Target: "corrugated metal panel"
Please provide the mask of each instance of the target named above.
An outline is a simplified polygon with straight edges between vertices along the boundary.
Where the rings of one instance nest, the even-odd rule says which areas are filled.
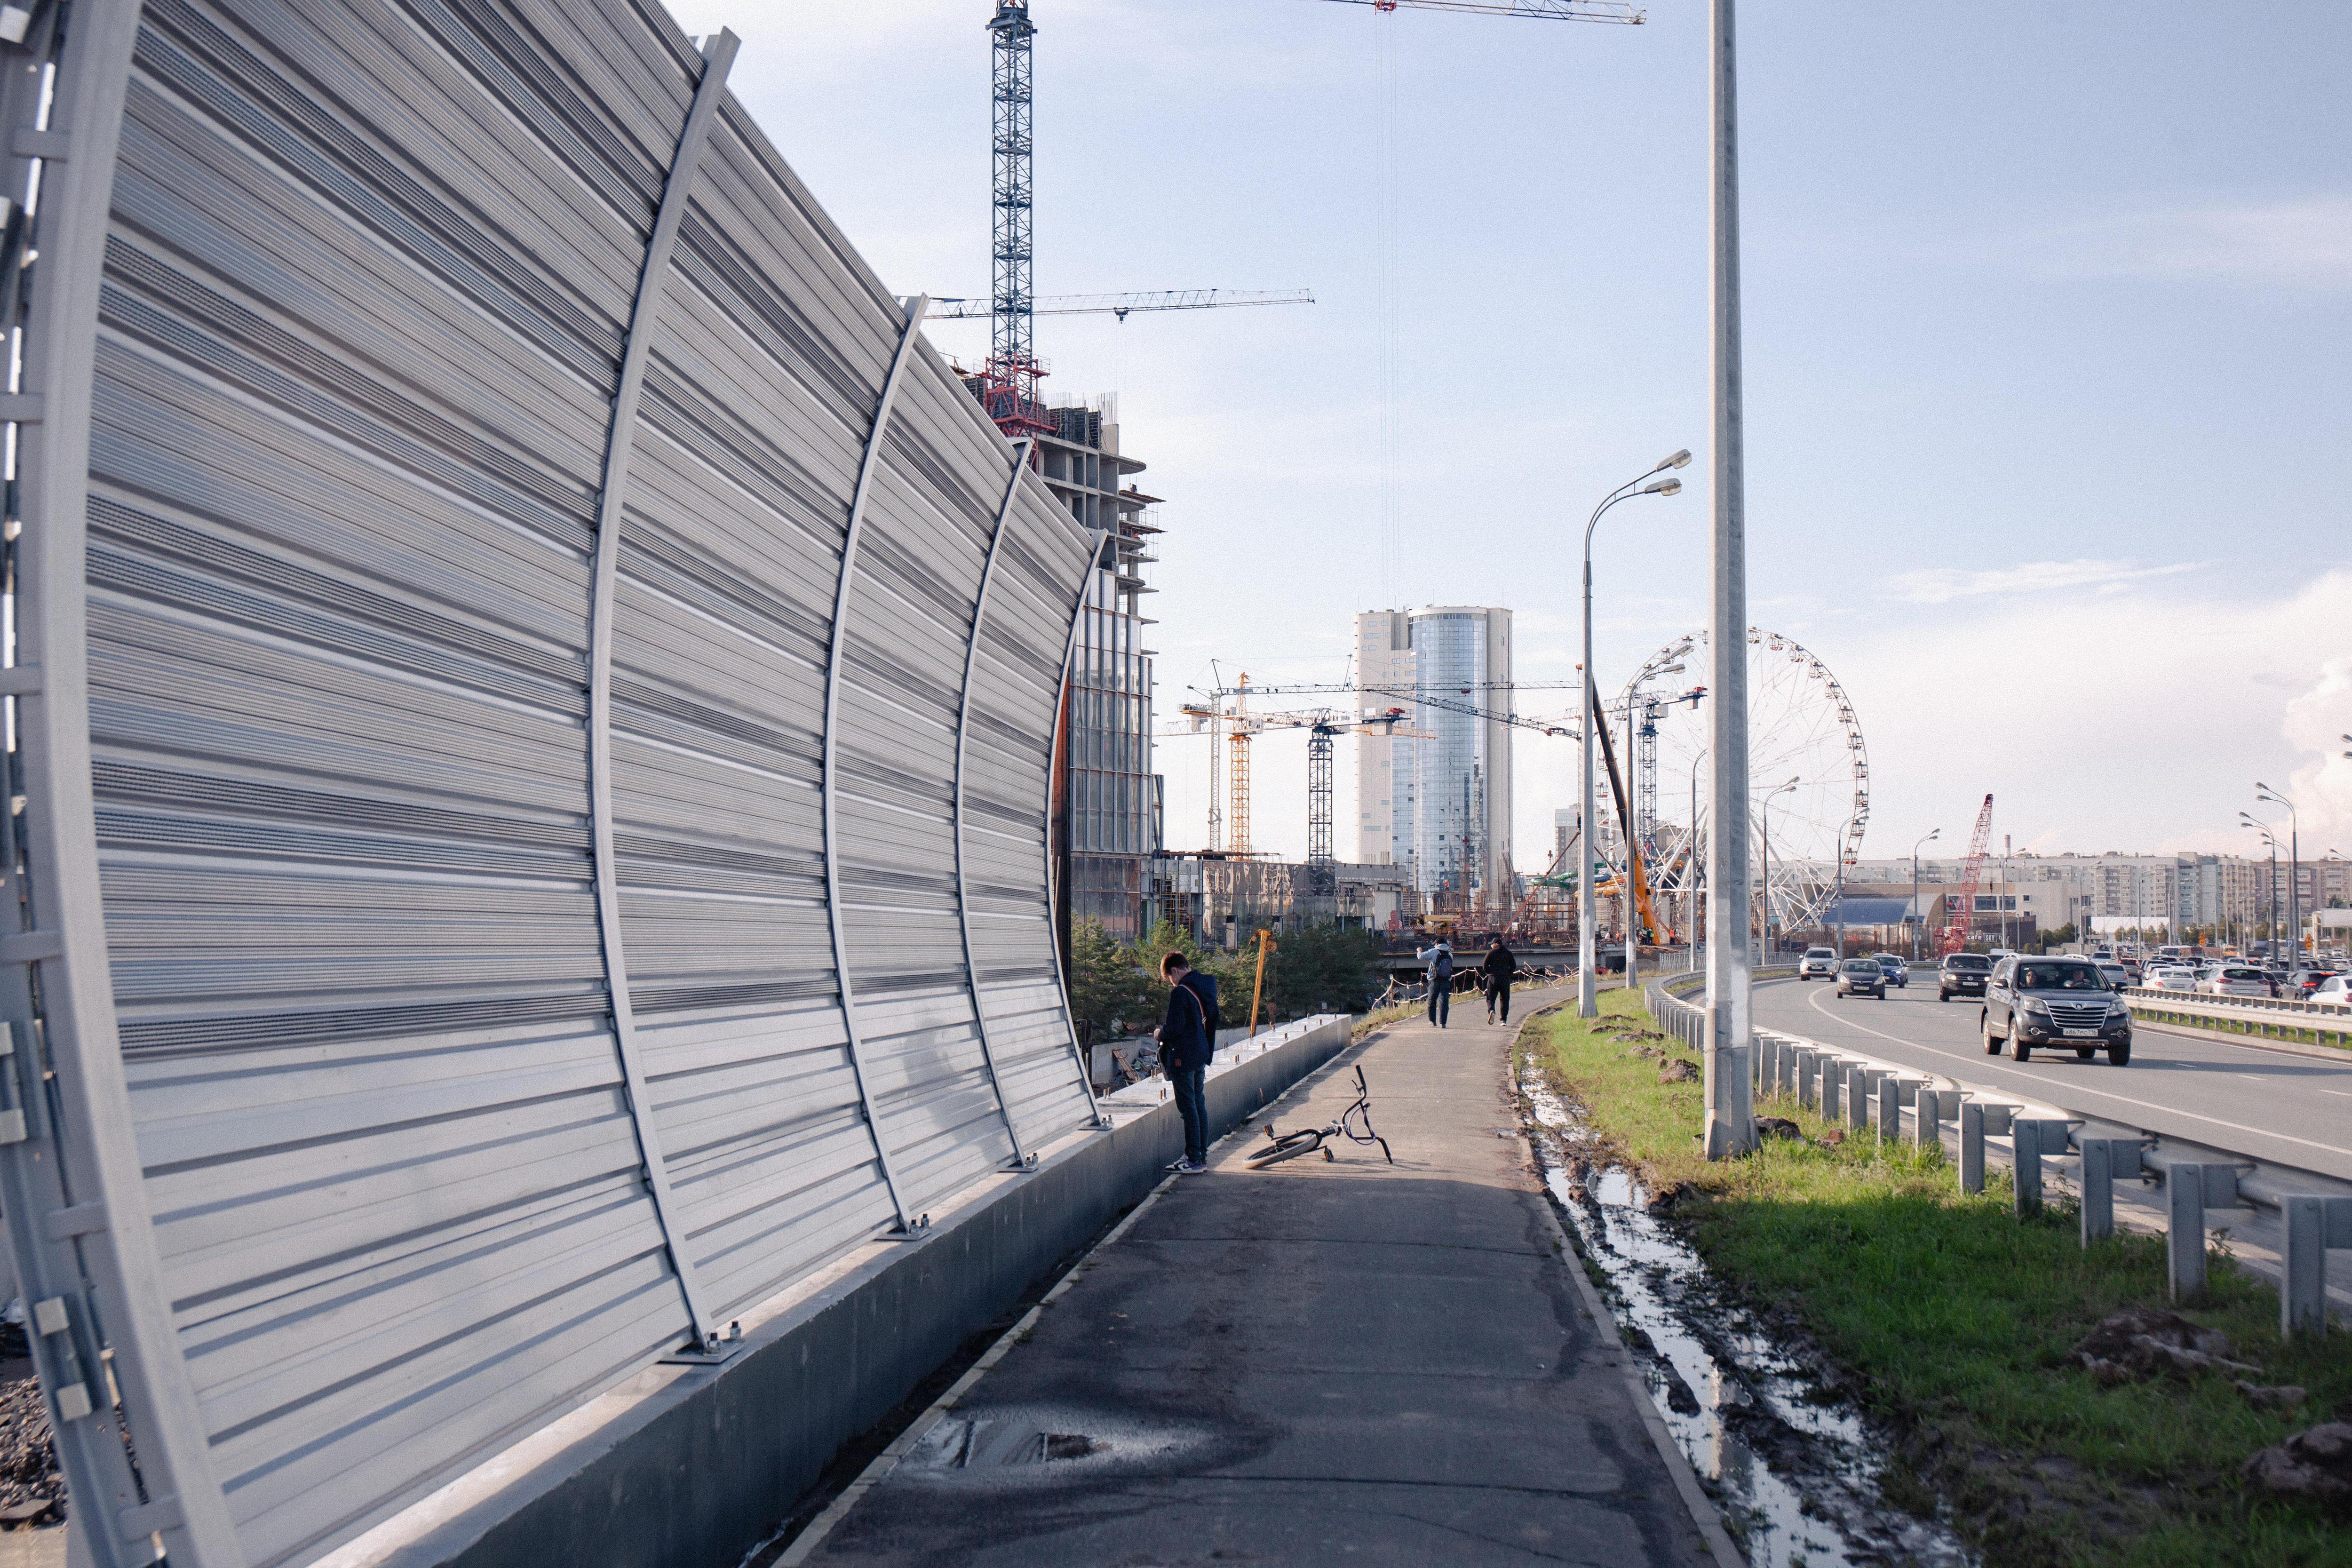
[[[0,1192],[31,1288],[85,1305],[42,1356],[54,1399],[108,1342],[122,1407],[57,1415],[75,1496],[121,1514],[100,1561],[213,1563],[300,1562],[841,1251],[1093,1116],[1055,978],[1042,813],[1065,642],[1090,544],[984,419],[891,299],[719,85],[731,38],[699,55],[667,19],[614,0],[150,0],[140,12],[79,0],[66,35],[47,10],[24,47],[58,62],[56,110],[84,141],[44,174],[41,263],[83,279],[32,310],[23,389],[49,401],[25,435],[19,626],[17,696],[33,931],[0,940],[0,1016],[26,1043],[0,1089]],[[61,1121],[27,1093],[34,1065],[56,1071]],[[0,112],[45,132],[36,96],[10,89]],[[28,1140],[5,1145],[8,1106],[26,1110]]]

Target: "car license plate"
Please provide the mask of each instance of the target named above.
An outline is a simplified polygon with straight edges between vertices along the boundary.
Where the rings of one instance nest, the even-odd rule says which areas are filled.
[[[2100,1030],[2095,1027],[2069,1027],[2063,1031],[2066,1037],[2074,1038],[2080,1037],[2096,1038],[2100,1034]]]

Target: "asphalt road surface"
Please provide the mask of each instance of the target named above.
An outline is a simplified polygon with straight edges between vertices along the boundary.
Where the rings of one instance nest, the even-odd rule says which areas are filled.
[[[2352,1055],[2342,1063],[2136,1025],[2131,1062],[2122,1069],[2108,1066],[2103,1055],[2083,1062],[2071,1052],[2038,1050],[2028,1065],[1984,1054],[1980,1043],[1980,1005],[1972,997],[1938,1004],[1932,971],[1916,971],[1908,989],[1890,989],[1884,1003],[1865,996],[1839,1000],[1827,982],[1780,981],[1759,984],[1753,994],[1757,1026],[2042,1101],[2084,1116],[2157,1132],[2352,1181]]]

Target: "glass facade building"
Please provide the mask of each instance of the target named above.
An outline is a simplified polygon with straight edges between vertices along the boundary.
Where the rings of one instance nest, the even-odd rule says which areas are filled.
[[[1493,607],[1431,606],[1413,610],[1365,612],[1357,617],[1360,704],[1367,713],[1410,706],[1410,735],[1362,737],[1359,755],[1358,858],[1362,862],[1406,867],[1411,888],[1440,907],[1490,908],[1517,899],[1511,854],[1511,727],[1467,708],[1499,713],[1511,710],[1510,611]],[[1414,701],[1423,692],[1452,704],[1440,708]]]

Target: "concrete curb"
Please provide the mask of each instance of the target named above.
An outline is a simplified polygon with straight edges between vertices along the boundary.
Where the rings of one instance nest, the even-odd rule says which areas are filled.
[[[656,1365],[334,1552],[319,1568],[574,1568],[583,1563],[714,1564],[737,1562],[773,1536],[780,1521],[846,1443],[879,1422],[979,1328],[1002,1315],[1039,1277],[1160,1184],[1163,1163],[1181,1154],[1181,1123],[1173,1104],[1130,1090],[1102,1100],[1116,1126],[1076,1134],[1046,1151],[1034,1173],[1008,1176],[944,1214],[916,1241],[867,1243],[777,1306],[743,1312],[744,1349],[718,1367]],[[1349,1047],[1349,1019],[1337,1016],[1279,1042],[1224,1051],[1206,1087],[1212,1127],[1221,1137]]]
[[[1557,1212],[1548,1189],[1538,1194],[1543,1214],[1558,1245],[1564,1269],[1573,1280],[1585,1309],[1594,1320],[1630,1392],[1653,1444],[1671,1475],[1678,1494],[1719,1568],[1748,1568],[1748,1560],[1728,1534],[1692,1467],[1667,1428],[1634,1358],[1627,1349],[1611,1312],[1582,1266],[1582,1252]],[[1570,1005],[1572,999],[1547,1005],[1528,1016],[1511,1042],[1514,1051],[1526,1031],[1545,1016]],[[1530,1167],[1536,1161],[1522,1116],[1517,1140]],[[1511,1085],[1515,1099],[1517,1093],[1515,1080]]]

